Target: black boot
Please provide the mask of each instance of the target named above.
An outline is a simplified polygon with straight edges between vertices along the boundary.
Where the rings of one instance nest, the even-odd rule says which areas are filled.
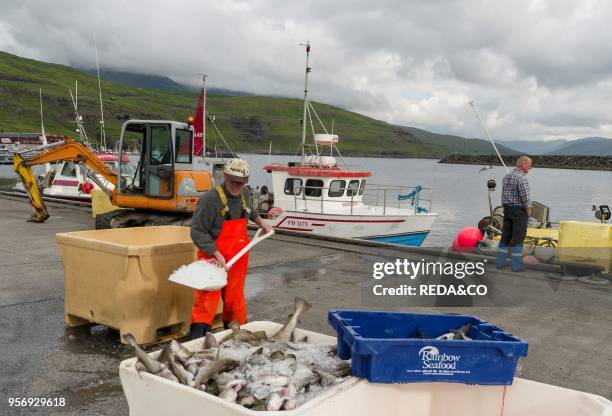
[[[190,340],[192,340],[203,337],[207,333],[211,331],[211,326],[207,324],[203,323],[192,323],[190,326],[190,331],[189,336]]]

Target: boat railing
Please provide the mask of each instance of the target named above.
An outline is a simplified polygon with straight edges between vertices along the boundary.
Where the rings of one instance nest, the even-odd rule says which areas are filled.
[[[307,162],[299,163],[291,165],[291,167],[302,168],[312,168],[325,169],[331,171],[335,171],[343,169],[347,171],[367,171],[363,164],[350,163],[338,162],[333,165],[324,165],[320,163],[311,163]],[[270,166],[283,167],[287,167],[287,162],[273,162],[268,165]],[[320,156],[326,156],[325,154]]]
[[[391,214],[391,209],[399,209],[414,214],[426,214],[431,212],[432,198],[431,189],[419,186],[411,187],[380,185],[368,185],[363,188],[332,188],[328,187],[304,186],[296,187],[294,195],[294,210],[297,210],[308,201],[316,201],[321,214],[329,213],[333,207],[350,207],[350,214],[353,215],[355,206],[364,205],[382,207],[382,215]],[[306,196],[305,190],[318,190],[319,196]],[[329,196],[329,190],[336,192],[342,191],[342,196],[334,197]],[[360,211],[360,216],[369,214]],[[377,213],[371,215],[381,215]]]

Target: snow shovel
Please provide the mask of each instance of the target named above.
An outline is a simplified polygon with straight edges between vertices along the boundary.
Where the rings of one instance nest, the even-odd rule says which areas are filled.
[[[274,229],[262,236],[260,236],[262,230],[260,227],[248,245],[241,249],[232,259],[227,262],[225,267],[221,267],[209,260],[198,260],[188,265],[182,266],[171,274],[170,281],[200,290],[217,290],[223,287],[227,284],[227,271],[246,253],[254,246],[274,234]]]

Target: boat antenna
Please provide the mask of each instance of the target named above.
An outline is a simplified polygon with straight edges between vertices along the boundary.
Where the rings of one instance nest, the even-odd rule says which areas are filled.
[[[45,132],[44,125],[43,111],[42,94],[42,88],[39,88],[40,111],[41,123],[41,133],[42,145],[45,146],[48,144]],[[47,173],[51,170],[51,166],[50,163],[45,163],[45,173]]]
[[[497,154],[497,155],[501,162],[507,173],[509,173],[509,170],[506,165],[498,150],[498,149],[488,130],[479,113],[473,100],[469,102],[470,105],[473,109],[483,128],[485,132],[493,146]]]
[[[103,148],[106,149],[107,145],[106,144],[105,128],[104,119],[103,106],[101,89],[100,72],[98,53],[97,47],[96,36],[94,32],[94,43],[96,59],[97,74],[99,91],[99,96],[101,116],[100,125],[101,123],[101,143]]]
[[[302,134],[301,157],[301,164],[303,165],[305,161],[305,149],[306,131],[306,127],[307,121],[306,121],[308,105],[308,75],[312,69],[309,66],[309,62],[310,44],[308,40],[305,44],[298,44],[306,47],[306,59],[305,76],[304,99],[303,120],[302,118],[303,129]]]
[[[207,77],[207,74],[201,74],[203,83],[203,93],[202,120],[202,156],[204,157],[206,154],[205,148],[206,142],[206,103],[207,85],[206,81]]]
[[[42,88],[39,88],[40,111],[41,123],[41,127],[42,139],[43,145],[47,145],[47,141],[44,128],[43,110],[42,95]]]
[[[74,108],[75,114],[75,118],[77,126],[77,131],[78,131],[82,141],[89,145],[88,137],[87,136],[82,122],[82,118],[78,112],[78,81],[75,82],[75,94],[73,95],[71,88],[69,90]]]
[[[268,164],[270,165],[272,164],[271,159],[272,144],[272,140],[270,140],[269,147],[268,160]]]

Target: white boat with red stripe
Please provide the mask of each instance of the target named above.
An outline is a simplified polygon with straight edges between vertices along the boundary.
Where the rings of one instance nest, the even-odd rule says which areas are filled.
[[[308,64],[310,45],[306,44],[306,67],[301,160],[284,164],[270,164],[264,167],[272,176],[272,193],[263,186],[254,196],[254,205],[262,214],[266,221],[276,229],[316,235],[363,239],[418,247],[425,241],[438,215],[431,212],[431,190],[420,186],[410,187],[367,184],[372,175],[370,171],[344,163],[336,145],[339,140],[338,134],[328,133],[308,99],[308,75],[310,71]],[[326,133],[314,134],[312,113]],[[314,144],[306,145],[306,125],[312,128]]]
[[[58,163],[43,176],[39,178],[42,188],[43,196],[72,201],[76,201],[90,203],[92,191],[99,188],[97,184],[91,180],[86,171],[87,167],[82,165],[67,161],[63,161]],[[134,169],[127,156],[123,156],[120,164],[117,154],[112,152],[96,152],[95,155],[115,172],[121,169],[122,174],[129,182],[134,176]],[[89,175],[95,175],[100,182],[109,189],[113,190],[113,185],[105,180],[102,176],[93,172],[89,172]],[[22,183],[18,182],[13,189],[21,192],[25,192]]]

